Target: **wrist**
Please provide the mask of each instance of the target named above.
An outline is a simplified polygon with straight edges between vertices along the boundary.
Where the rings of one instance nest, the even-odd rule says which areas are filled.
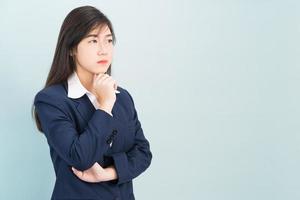
[[[114,167],[113,166],[109,166],[111,167],[108,167],[104,169],[106,174],[107,180],[110,181],[108,180],[113,180],[117,179],[117,173]]]
[[[99,109],[109,114],[109,115],[113,116],[111,112],[112,111],[106,108],[104,108],[100,106],[97,108]]]

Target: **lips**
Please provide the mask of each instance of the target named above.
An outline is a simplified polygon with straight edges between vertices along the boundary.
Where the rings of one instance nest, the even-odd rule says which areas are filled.
[[[100,64],[105,64],[109,61],[105,60],[101,60],[96,63]]]

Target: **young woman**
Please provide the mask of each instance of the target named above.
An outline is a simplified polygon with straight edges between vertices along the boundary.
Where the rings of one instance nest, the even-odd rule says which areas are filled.
[[[152,159],[149,143],[145,137],[134,104],[132,97],[127,90],[117,85],[116,81],[111,76],[111,66],[115,41],[115,35],[111,23],[107,17],[96,8],[89,6],[83,6],[73,10],[68,14],[63,23],[60,31],[54,57],[50,71],[44,88],[35,95],[33,111],[38,130],[44,133],[47,139],[56,176],[56,180],[51,199],[102,200],[116,199],[129,200],[134,199],[132,180],[148,168]]]

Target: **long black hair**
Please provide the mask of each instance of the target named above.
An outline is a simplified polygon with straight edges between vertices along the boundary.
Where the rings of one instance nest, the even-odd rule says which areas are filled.
[[[98,27],[102,27],[107,25],[111,32],[112,36],[113,44],[115,44],[116,40],[113,28],[111,23],[109,19],[100,11],[96,8],[91,6],[83,6],[74,9],[68,14],[64,20],[59,33],[58,39],[54,56],[51,66],[44,88],[48,87],[52,85],[61,83],[65,82],[68,78],[76,69],[76,65],[74,59],[71,54],[77,47],[79,43],[89,32]],[[33,103],[31,111],[37,127],[40,132],[42,132],[41,125]],[[106,73],[111,75],[111,64]]]

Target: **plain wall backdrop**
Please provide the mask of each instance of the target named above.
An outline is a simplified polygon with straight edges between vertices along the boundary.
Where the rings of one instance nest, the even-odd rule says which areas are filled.
[[[30,112],[34,96],[44,85],[52,60],[60,27],[66,15],[76,7],[86,5],[95,6],[107,15],[112,22],[117,39],[113,64],[113,76],[119,84],[132,94],[145,135],[150,141],[153,158],[150,168],[134,180],[134,190],[136,199],[142,200],[165,199],[180,200],[184,199],[225,200],[285,200],[300,199],[300,146],[299,107],[300,97],[299,91],[300,79],[300,2],[296,0],[277,1],[273,0],[188,0],[140,1],[136,0],[120,1],[36,1],[0,0],[0,92],[0,199],[25,200],[37,200],[50,199],[55,179],[54,171],[45,137],[37,131]]]

